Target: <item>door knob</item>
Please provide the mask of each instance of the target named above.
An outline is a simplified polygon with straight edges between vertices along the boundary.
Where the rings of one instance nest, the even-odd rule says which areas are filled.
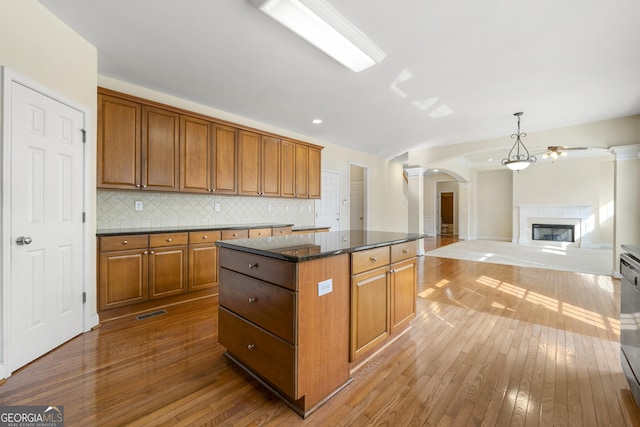
[[[16,239],[16,244],[21,245],[27,245],[31,243],[32,241],[33,240],[29,237],[21,236]]]

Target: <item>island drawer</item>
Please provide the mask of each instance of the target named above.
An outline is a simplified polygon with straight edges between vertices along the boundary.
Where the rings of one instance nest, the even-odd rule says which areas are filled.
[[[390,255],[389,246],[365,250],[357,252],[353,252],[351,256],[352,265],[351,275],[356,274],[386,265],[388,265],[390,261]]]
[[[293,399],[297,399],[295,381],[295,347],[281,339],[267,332],[220,306],[219,313],[218,339],[220,344],[227,348],[230,354],[285,394]]]
[[[391,245],[391,263],[393,263],[407,259],[411,258],[417,255],[417,242],[415,241],[408,242]]]
[[[188,244],[188,232],[182,233],[173,233],[153,234],[149,236],[149,247],[153,248],[158,247],[179,246]]]
[[[147,234],[142,235],[132,235],[116,236],[100,237],[100,252],[105,252],[138,249],[145,249],[148,247],[149,237]]]
[[[220,290],[219,303],[226,308],[295,345],[295,292],[222,268],[219,273],[220,283]]]
[[[214,243],[218,240],[221,240],[221,231],[210,230],[210,231],[189,232],[189,244],[195,244]]]
[[[248,229],[233,229],[229,230],[222,230],[221,233],[221,240],[222,240],[244,239],[249,237],[249,233]]]
[[[251,238],[263,237],[272,235],[272,229],[270,228],[258,228],[256,229],[249,229],[248,233],[248,237]]]
[[[262,280],[279,285],[288,289],[296,291],[296,264],[249,253],[237,251],[225,248],[220,248],[219,253],[219,263],[220,267],[225,268]]]

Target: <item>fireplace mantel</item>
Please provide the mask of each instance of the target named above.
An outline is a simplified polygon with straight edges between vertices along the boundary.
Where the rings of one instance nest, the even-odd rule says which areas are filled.
[[[519,228],[518,243],[523,244],[527,244],[531,243],[531,221],[534,219],[574,220],[579,227],[576,231],[576,240],[580,247],[590,247],[590,230],[588,229],[592,214],[592,207],[589,205],[544,205],[522,204],[517,206],[519,219]]]

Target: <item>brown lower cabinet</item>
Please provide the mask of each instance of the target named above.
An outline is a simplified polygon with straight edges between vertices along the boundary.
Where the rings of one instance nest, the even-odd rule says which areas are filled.
[[[188,291],[188,232],[144,235],[108,236],[99,238],[99,309],[103,310],[120,307],[181,294]]]
[[[399,332],[403,330],[415,316],[416,284],[416,241],[355,252],[351,254],[352,273],[351,280],[351,335],[350,358],[352,362],[364,355],[370,354]]]
[[[220,247],[220,299],[218,337],[220,343],[227,348],[227,355],[282,398],[302,416],[308,415],[329,396],[350,382],[349,359],[349,254],[343,254],[295,263]],[[319,282],[332,279],[331,292],[319,294]]]

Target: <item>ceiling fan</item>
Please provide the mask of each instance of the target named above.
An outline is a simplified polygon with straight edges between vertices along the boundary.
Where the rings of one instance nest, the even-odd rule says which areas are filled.
[[[555,160],[560,157],[567,157],[567,151],[574,150],[587,150],[589,147],[581,147],[559,146],[548,146],[546,152],[541,153],[544,159],[551,158]]]

